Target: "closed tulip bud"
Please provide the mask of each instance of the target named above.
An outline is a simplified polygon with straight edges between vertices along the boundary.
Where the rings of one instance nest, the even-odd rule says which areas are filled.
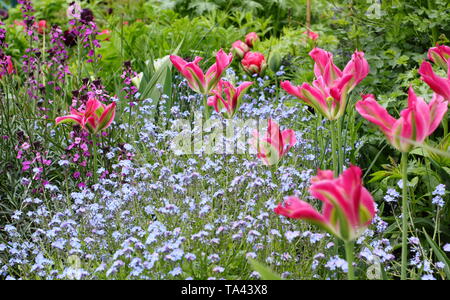
[[[235,57],[241,58],[241,60],[250,49],[247,45],[247,44],[239,40],[232,44],[232,46],[231,50]]]
[[[248,47],[252,48],[255,44],[255,43],[259,41],[259,37],[256,32],[251,32],[247,34],[245,38],[245,42],[248,46]]]
[[[249,74],[258,74],[261,76],[267,67],[267,64],[264,55],[258,52],[248,52],[244,57],[244,58],[241,62],[242,65],[244,70]]]

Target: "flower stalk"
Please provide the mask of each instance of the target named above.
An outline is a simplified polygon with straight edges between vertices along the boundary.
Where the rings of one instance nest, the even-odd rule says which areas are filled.
[[[401,162],[403,188],[402,201],[402,243],[401,266],[401,279],[406,281],[407,277],[407,267],[408,245],[408,213],[409,215],[408,208],[408,178],[407,174],[408,158],[408,153],[403,151]]]

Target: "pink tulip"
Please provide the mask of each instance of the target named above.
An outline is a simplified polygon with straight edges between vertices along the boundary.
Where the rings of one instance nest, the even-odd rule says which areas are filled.
[[[447,102],[439,94],[434,94],[432,101],[428,104],[421,98],[416,96],[414,90],[410,87],[408,101],[408,108],[404,110],[400,113],[401,117],[397,120],[388,114],[386,109],[379,104],[375,99],[373,95],[367,95],[363,96],[363,100],[356,103],[356,109],[365,119],[377,125],[384,134],[393,147],[404,153],[410,152],[416,144],[420,144],[437,129],[448,109]]]
[[[303,33],[306,34],[310,40],[311,39],[312,41],[316,41],[319,37],[319,34],[316,33],[310,30],[306,31]]]
[[[84,129],[88,131],[93,134],[95,134],[109,127],[112,123],[114,121],[116,109],[116,103],[113,103],[107,106],[97,100],[97,99],[92,98],[87,101],[86,105],[86,109],[81,111],[71,108],[71,114],[67,116],[61,117],[56,118],[56,125],[64,123],[74,123],[80,125]]]
[[[38,33],[40,34],[44,34],[46,32],[47,28],[47,22],[46,20],[42,20],[34,24],[37,25],[38,29]]]
[[[232,46],[231,50],[234,55],[242,59],[245,55],[246,53],[250,51],[250,49],[247,45],[247,44],[243,42],[240,39],[232,44]]]
[[[97,33],[97,34],[101,40],[106,41],[110,41],[111,33],[111,31],[107,29],[106,29],[102,30],[103,31]]]
[[[347,75],[335,82],[337,85],[330,89],[327,85],[323,77],[320,76],[317,80],[314,81],[312,87],[309,83],[304,83],[300,86],[294,86],[288,81],[281,82],[281,87],[290,94],[297,97],[302,100],[308,105],[315,109],[324,116],[330,120],[335,120],[340,118],[345,112],[347,97],[350,85],[350,80],[352,79],[352,75]]]
[[[212,91],[214,95],[208,98],[208,105],[213,106],[218,113],[222,111],[223,108],[225,108],[227,117],[232,118],[235,113],[240,106],[240,102],[243,96],[246,91],[254,82],[244,82],[237,88],[233,86],[230,82],[226,81],[220,80],[218,85],[216,89]]]
[[[450,47],[443,45],[436,45],[436,47],[430,48],[428,54],[428,59],[438,65],[445,70],[449,69],[448,68],[448,63],[450,56]]]
[[[288,152],[297,142],[296,138],[295,133],[292,129],[281,131],[278,124],[274,121],[270,119],[268,122],[268,126],[267,131],[262,138],[257,130],[253,133],[254,139],[251,140],[251,144],[258,152],[257,157],[262,160],[264,164],[269,166],[277,164]]]
[[[323,202],[322,213],[318,212],[313,206],[295,197],[289,197],[275,209],[275,213],[290,218],[299,219],[303,219],[321,227],[321,228],[345,241],[351,241],[357,238],[371,222],[375,214],[375,203],[370,193],[363,187],[361,177],[362,173],[361,168],[354,166],[350,166],[340,177],[335,179],[332,171],[319,171],[318,175],[311,180],[310,194]]]
[[[432,65],[428,62],[423,62],[419,70],[419,74],[421,75],[421,79],[428,84],[433,91],[442,96],[446,99],[450,101],[450,71],[448,73],[448,78],[443,78],[435,74],[433,70]],[[450,61],[448,61],[448,69],[450,70]]]
[[[334,81],[342,77],[342,72],[334,63],[333,58],[333,54],[322,49],[318,48],[314,48],[309,54],[315,62],[314,71],[316,78],[323,77],[325,81],[328,86],[334,86]]]
[[[262,75],[267,66],[267,64],[264,55],[258,52],[249,52],[245,54],[244,58],[241,62],[243,68],[247,73],[252,74],[257,74]]]
[[[248,46],[248,47],[252,48],[253,47],[255,43],[259,41],[259,37],[255,32],[251,32],[247,34],[245,38],[245,42]]]
[[[330,120],[335,120],[340,118],[344,114],[347,103],[347,95],[369,74],[369,66],[364,57],[364,53],[356,51],[352,57],[352,59],[342,72],[334,63],[332,54],[320,48],[315,48],[309,53],[315,62],[314,71],[317,79],[314,81],[312,87],[309,83],[304,83],[300,86],[294,86],[288,81],[281,82],[281,87],[288,93],[302,100],[308,105],[314,108],[323,115]]]
[[[350,91],[354,89],[362,80],[366,78],[370,71],[370,68],[364,56],[365,56],[364,52],[355,51],[355,52],[352,56],[352,58],[344,69],[343,71],[344,75],[349,74],[353,75],[352,79],[350,81]]]
[[[196,92],[204,95],[208,95],[216,86],[222,76],[223,72],[228,68],[232,61],[232,54],[226,54],[222,49],[218,51],[216,58],[216,63],[211,66],[205,75],[198,64],[203,58],[197,56],[193,62],[188,62],[182,59],[181,57],[173,55],[170,56],[170,60],[180,73],[186,78],[188,82],[190,87]]]

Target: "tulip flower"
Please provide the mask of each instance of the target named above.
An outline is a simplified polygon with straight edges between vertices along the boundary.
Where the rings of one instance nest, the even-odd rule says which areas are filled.
[[[428,84],[433,91],[438,94],[442,96],[447,100],[450,101],[450,71],[448,73],[448,77],[446,78],[441,77],[435,74],[433,70],[432,65],[428,62],[423,62],[419,70],[419,74],[421,75],[421,79]],[[448,61],[448,69],[450,70],[450,61]]]
[[[378,104],[373,95],[368,95],[364,96],[362,101],[357,102],[356,107],[357,111],[367,120],[377,125],[384,134],[389,142],[402,153],[401,164],[401,169],[403,184],[402,207],[402,216],[408,216],[408,177],[408,154],[416,144],[421,144],[430,135],[436,130],[448,109],[447,101],[440,95],[434,94],[433,98],[429,104],[415,94],[413,89],[409,88],[408,107],[400,113],[401,117],[397,120],[390,115],[385,108]],[[407,279],[408,249],[408,218],[402,217],[402,247],[401,280]]]
[[[319,199],[323,204],[322,209],[322,213],[318,212],[313,206],[295,197],[289,197],[275,208],[275,213],[290,218],[299,219],[303,219],[316,225],[345,241],[352,241],[359,237],[371,222],[375,214],[375,203],[370,193],[362,184],[362,172],[360,168],[355,166],[350,166],[339,178],[334,178],[333,171],[319,171],[318,175],[311,180],[310,194],[315,198]]]
[[[450,58],[450,47],[443,45],[436,45],[436,47],[430,48],[428,54],[428,59],[438,65],[445,70],[449,69],[448,68],[448,62]]]
[[[319,34],[316,33],[310,30],[306,31],[303,33],[308,36],[308,38],[312,40],[312,41],[316,41],[319,37]]]
[[[111,33],[111,31],[107,29],[106,29],[102,30],[103,31],[97,33],[97,35],[102,39],[100,40],[106,41],[110,41]]]
[[[343,116],[346,106],[348,93],[352,91],[369,73],[369,66],[364,57],[364,53],[356,51],[353,55],[351,60],[342,72],[334,63],[332,54],[319,48],[315,48],[309,53],[315,62],[314,71],[317,79],[314,81],[312,87],[309,83],[304,83],[300,86],[294,86],[288,81],[281,82],[281,87],[288,93],[302,100],[308,105],[314,108],[330,120],[336,120]]]
[[[253,134],[254,138],[249,142],[258,152],[257,157],[262,160],[265,165],[276,165],[288,152],[297,142],[296,138],[295,133],[292,129],[281,131],[278,124],[272,120],[268,120],[268,126],[267,131],[262,138],[257,130]]]
[[[408,108],[404,110],[400,113],[401,117],[397,120],[390,115],[385,108],[380,105],[375,99],[373,95],[367,95],[363,96],[363,100],[356,103],[356,109],[364,118],[378,126],[385,135],[390,144],[403,153],[408,153],[416,144],[420,144],[437,129],[448,109],[447,102],[442,96],[435,94],[431,102],[428,104],[421,98],[416,96],[414,90],[410,87],[408,101]]]
[[[238,40],[232,44],[232,46],[231,50],[234,55],[242,59],[245,55],[251,49],[247,46],[248,45],[240,40]]]
[[[208,105],[213,106],[218,113],[222,111],[225,107],[227,117],[231,119],[239,107],[242,98],[247,89],[254,83],[252,82],[244,82],[237,88],[233,86],[230,82],[226,81],[220,80],[216,88],[213,92],[214,96],[208,97]]]
[[[252,48],[255,44],[255,43],[259,41],[259,37],[255,32],[251,32],[247,34],[245,38],[245,42],[248,46],[248,47]]]
[[[175,55],[170,55],[170,60],[177,69],[187,80],[190,87],[196,92],[205,95],[209,95],[216,86],[221,78],[224,71],[228,68],[232,61],[232,54],[226,54],[221,48],[216,55],[216,63],[211,66],[205,75],[198,64],[203,58],[197,56],[193,62],[187,62],[180,57]]]
[[[241,62],[243,68],[247,73],[252,74],[257,74],[262,75],[267,66],[267,64],[264,55],[258,52],[249,52],[245,54],[244,58]]]
[[[109,127],[112,123],[114,121],[116,109],[116,103],[113,103],[107,106],[97,100],[97,99],[92,98],[87,101],[86,105],[86,109],[81,111],[71,108],[71,115],[56,118],[56,125],[67,123],[72,123],[80,125],[84,129],[91,133],[91,134],[95,134]]]
[[[307,83],[303,83],[303,85],[298,87],[292,85],[288,80],[281,83],[281,87],[288,93],[297,97],[302,100],[308,105],[314,108],[324,116],[330,120],[337,120],[344,114],[346,105],[348,90],[349,92],[349,84],[352,77],[351,75],[347,75],[340,80],[337,86],[330,89],[322,77],[320,77],[314,81],[312,86]]]
[[[37,23],[34,24],[37,25],[38,29],[38,33],[40,34],[44,34],[46,32],[47,26],[47,22],[44,20],[42,20]]]

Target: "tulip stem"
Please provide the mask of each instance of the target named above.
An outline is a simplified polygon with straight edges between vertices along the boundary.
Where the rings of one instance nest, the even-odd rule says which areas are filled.
[[[343,172],[344,160],[344,152],[342,142],[342,126],[343,118],[334,121],[338,123],[337,136],[337,141],[338,165],[338,174],[340,174]]]
[[[339,175],[339,171],[338,160],[339,160],[337,152],[337,148],[336,129],[336,121],[331,120],[333,121],[330,121],[331,125],[331,129],[332,147],[332,151],[333,167],[334,175],[337,176]]]
[[[210,112],[209,107],[207,103],[208,103],[208,94],[203,95],[204,97],[203,101],[204,109],[204,115],[205,121],[209,119],[210,117]]]
[[[92,173],[94,184],[98,183],[97,182],[97,139],[96,134],[92,134],[92,139],[93,145],[92,149],[93,155],[93,175]]]
[[[346,258],[348,265],[348,280],[355,280],[354,269],[353,265],[354,259],[354,246],[352,241],[346,241],[345,244]]]
[[[402,243],[401,266],[401,280],[407,280],[407,267],[408,245],[408,240],[407,242],[408,234],[408,176],[407,172],[408,160],[408,152],[403,152],[402,155],[401,165],[402,171],[403,194],[402,199]]]

